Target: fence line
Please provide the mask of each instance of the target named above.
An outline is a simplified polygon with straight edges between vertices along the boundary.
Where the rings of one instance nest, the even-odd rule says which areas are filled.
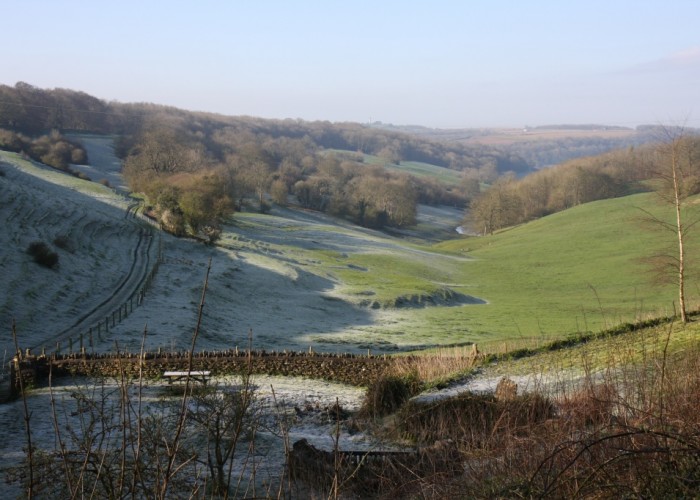
[[[111,329],[115,327],[125,319],[133,312],[135,306],[137,307],[143,304],[146,294],[151,287],[160,265],[163,259],[162,254],[162,239],[159,233],[159,239],[156,259],[154,264],[143,280],[140,287],[130,295],[128,299],[104,318],[91,326],[78,335],[78,342],[79,352],[84,353],[87,348],[93,350],[97,342],[104,342],[103,335],[107,335]],[[74,352],[74,340],[72,335],[68,337],[68,350],[69,354]],[[60,339],[56,344],[55,352],[60,355],[62,347]],[[45,347],[42,347],[42,353],[45,353]],[[140,217],[147,220],[144,216]]]

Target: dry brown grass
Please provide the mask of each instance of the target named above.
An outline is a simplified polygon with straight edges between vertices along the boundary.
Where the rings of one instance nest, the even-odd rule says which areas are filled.
[[[427,354],[415,356],[398,356],[393,359],[392,365],[388,372],[390,376],[403,377],[415,377],[427,384],[438,382],[453,377],[457,374],[464,373],[473,368],[480,358],[481,354],[475,344],[470,346],[439,348]]]
[[[372,496],[388,498],[409,497],[441,498],[452,497],[485,498],[688,498],[700,495],[700,344],[683,341],[681,349],[669,349],[669,340],[674,335],[686,336],[670,324],[665,332],[635,332],[624,338],[603,341],[579,352],[583,375],[557,386],[546,395],[532,394],[499,399],[492,395],[468,394],[427,404],[407,401],[392,419],[391,436],[410,441],[420,449],[448,439],[453,445],[430,455],[420,468],[401,475],[394,472],[401,464],[386,464]],[[419,359],[407,358],[397,361],[394,373],[436,379],[474,366],[470,348],[450,349]],[[607,351],[607,362],[601,363],[601,351]]]

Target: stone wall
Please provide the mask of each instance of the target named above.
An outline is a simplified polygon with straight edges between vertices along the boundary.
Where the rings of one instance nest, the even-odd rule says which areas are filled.
[[[192,370],[210,370],[213,376],[245,373],[316,378],[358,386],[367,386],[379,377],[391,363],[383,356],[287,352],[243,351],[197,352],[192,358]],[[36,367],[36,372],[39,379],[47,377],[50,366],[54,376],[79,375],[94,377],[116,377],[123,373],[131,377],[138,377],[141,370],[144,377],[150,379],[160,379],[165,371],[174,370],[187,370],[189,361],[186,353],[146,353],[142,356],[127,353],[94,355],[86,354],[74,354],[62,356],[41,356],[23,359],[23,363],[29,363]]]

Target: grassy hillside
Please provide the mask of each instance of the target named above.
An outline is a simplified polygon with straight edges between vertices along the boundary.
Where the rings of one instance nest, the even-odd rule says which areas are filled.
[[[185,343],[189,337],[203,266],[213,256],[210,303],[205,313],[206,332],[202,349],[245,344],[250,328],[256,331],[256,342],[264,348],[307,348],[310,344],[321,350],[390,350],[476,342],[486,349],[490,343],[537,344],[574,333],[600,330],[618,323],[672,312],[676,291],[673,286],[655,287],[640,260],[673,243],[673,235],[644,230],[639,220],[644,210],[661,211],[649,193],[583,205],[488,237],[461,238],[432,246],[425,241],[435,233],[416,230],[409,240],[362,228],[325,215],[294,209],[274,207],[271,214],[238,213],[225,225],[219,247],[204,247],[182,240],[164,239],[167,264],[160,269],[152,301],[111,332],[126,343],[127,337],[137,344],[144,324],[149,324],[149,338],[157,345]],[[94,212],[93,203],[116,195],[99,184],[89,183],[23,162],[21,166],[53,184],[68,183],[69,191],[96,192],[82,198],[88,214]],[[434,210],[420,220],[419,227],[440,226],[443,217]],[[73,274],[68,255],[61,257],[61,276]],[[8,191],[19,186],[8,167],[4,185]],[[690,256],[697,254],[698,236],[688,242]],[[19,202],[6,208],[19,213],[29,212]],[[697,295],[697,288],[691,279],[688,292],[692,302]],[[15,249],[17,259],[27,259],[23,252],[27,241]],[[23,231],[19,219],[10,217],[7,224],[17,222],[17,235]],[[121,227],[126,221],[122,212],[116,214]],[[67,311],[76,305],[70,301],[60,307]],[[52,241],[58,225],[43,240]],[[130,244],[119,251],[131,256]],[[67,198],[62,191],[56,199]],[[78,240],[80,231],[72,229]]]
[[[674,243],[672,233],[660,234],[642,227],[642,209],[663,212],[649,193],[633,196],[588,204],[488,237],[470,237],[446,242],[432,247],[415,245],[374,232],[358,233],[356,229],[343,229],[329,221],[324,228],[324,236],[313,234],[314,244],[302,246],[293,240],[303,234],[300,227],[278,244],[277,250],[313,264],[307,270],[331,280],[334,296],[362,307],[377,308],[372,322],[342,332],[306,337],[309,341],[383,346],[394,345],[406,348],[475,341],[486,347],[491,342],[532,345],[586,331],[597,331],[617,324],[672,312],[676,291],[673,285],[655,286],[642,259]],[[274,230],[260,225],[255,234],[273,234]],[[691,256],[700,240],[696,237],[688,241]],[[257,226],[266,219],[256,216],[245,220]],[[692,299],[695,292],[691,287],[688,291]],[[453,294],[450,300],[445,300],[445,294]]]
[[[371,155],[364,155],[364,163],[372,165],[381,165],[391,171],[410,174],[418,177],[431,178],[449,185],[456,185],[460,183],[461,177],[461,173],[455,170],[427,163],[412,161],[402,161],[400,164],[388,163],[383,159],[377,156]]]
[[[643,215],[641,208],[660,214],[665,213],[650,193],[586,204],[489,237],[473,237],[443,243],[437,247],[476,259],[469,265],[468,278],[476,295],[489,301],[489,306],[474,308],[464,322],[471,335],[493,336],[496,331],[501,336],[554,336],[577,331],[594,330],[620,322],[672,311],[677,292],[673,286],[653,286],[647,267],[641,260],[673,244],[673,233],[661,233],[647,229],[640,220]],[[695,235],[689,243],[689,255],[696,255],[699,238]]]

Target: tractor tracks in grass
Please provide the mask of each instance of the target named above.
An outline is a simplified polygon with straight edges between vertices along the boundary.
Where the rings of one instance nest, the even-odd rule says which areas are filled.
[[[134,220],[133,211],[134,207],[130,206],[127,210],[126,217],[130,224],[134,225],[138,232],[138,239],[132,252],[132,256],[129,268],[124,276],[110,292],[106,298],[83,313],[68,327],[45,338],[41,345],[32,346],[32,350],[68,339],[79,338],[85,333],[91,332],[93,327],[105,322],[109,323],[109,317],[114,323],[114,316],[118,310],[121,319],[121,308],[130,302],[133,309],[133,301],[143,289],[145,283],[157,262],[153,262],[152,253],[156,234],[152,228],[138,220]]]

